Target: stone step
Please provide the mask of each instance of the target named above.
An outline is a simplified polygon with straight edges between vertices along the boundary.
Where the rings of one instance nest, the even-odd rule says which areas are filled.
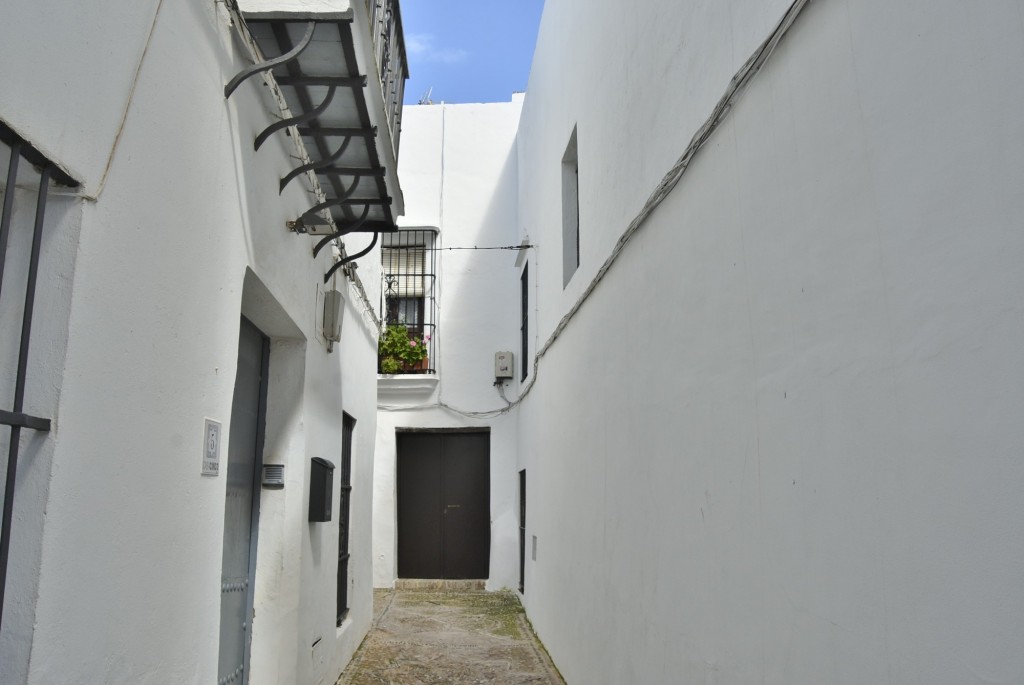
[[[464,592],[485,591],[486,580],[458,580],[436,579],[396,579],[394,589],[408,591],[441,591]]]

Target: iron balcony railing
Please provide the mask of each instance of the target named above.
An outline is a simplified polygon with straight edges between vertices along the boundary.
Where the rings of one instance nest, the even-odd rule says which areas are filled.
[[[370,21],[378,72],[380,76],[388,126],[390,131],[394,154],[397,160],[398,154],[405,81],[409,76],[408,65],[398,0],[366,0],[370,14]]]

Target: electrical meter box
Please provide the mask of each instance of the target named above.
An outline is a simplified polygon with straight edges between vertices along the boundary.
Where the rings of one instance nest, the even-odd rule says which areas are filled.
[[[340,342],[341,330],[345,304],[345,299],[342,293],[337,290],[330,290],[324,293],[324,306],[323,329],[324,336],[326,340],[334,342]]]
[[[310,480],[309,515],[309,522],[331,522],[333,477],[334,465],[330,461],[314,456],[311,461]]]
[[[510,351],[500,351],[495,353],[495,377],[499,379],[513,378],[513,353]]]

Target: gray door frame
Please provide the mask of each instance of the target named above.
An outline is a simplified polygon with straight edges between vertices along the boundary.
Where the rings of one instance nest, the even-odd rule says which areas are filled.
[[[255,442],[252,473],[247,582],[245,586],[246,597],[245,601],[243,631],[243,654],[242,671],[239,678],[234,678],[227,682],[245,685],[249,682],[252,640],[252,621],[254,614],[255,580],[259,525],[261,477],[265,436],[269,372],[270,339],[257,327],[243,316],[240,321],[239,340],[241,346],[243,330],[249,328],[250,332],[258,334],[262,341],[260,360],[260,374],[258,396],[257,419],[255,429]],[[231,447],[229,442],[228,470],[230,467],[230,451]],[[218,652],[218,671],[221,656]],[[234,402],[232,408],[232,418],[234,418]],[[229,437],[233,428],[229,425]],[[220,626],[222,637],[224,626]],[[226,483],[225,496],[228,492]]]

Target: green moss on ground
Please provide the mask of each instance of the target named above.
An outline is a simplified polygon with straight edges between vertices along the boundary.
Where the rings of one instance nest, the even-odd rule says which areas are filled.
[[[525,613],[515,593],[506,590],[497,592],[451,593],[452,592],[405,593],[402,598],[406,601],[421,601],[461,608],[481,618],[482,628],[493,635],[502,636],[518,639],[522,637],[519,618]]]

